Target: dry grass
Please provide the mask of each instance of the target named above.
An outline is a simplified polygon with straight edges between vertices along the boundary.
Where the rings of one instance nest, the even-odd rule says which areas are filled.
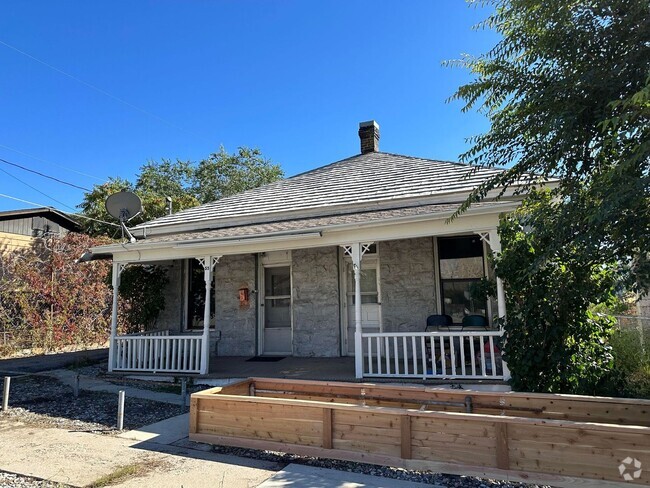
[[[132,478],[142,477],[155,469],[162,468],[165,464],[163,460],[147,459],[147,460],[118,467],[112,472],[99,478],[85,487],[83,488],[100,488],[118,484]]]

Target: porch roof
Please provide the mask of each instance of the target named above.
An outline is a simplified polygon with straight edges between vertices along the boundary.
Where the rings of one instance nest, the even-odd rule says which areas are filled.
[[[362,229],[384,228],[392,224],[404,225],[416,222],[443,222],[459,208],[457,203],[451,203],[422,205],[391,209],[360,212],[320,217],[301,218],[256,224],[227,227],[223,228],[152,236],[132,243],[115,244],[91,248],[95,259],[101,259],[115,252],[137,252],[145,250],[168,249],[187,244],[218,246],[229,246],[262,240],[272,239],[280,243],[284,240],[300,237],[304,239],[311,237],[318,237],[312,245],[325,245],[332,244],[324,239],[325,235]],[[499,213],[511,211],[519,204],[515,201],[480,202],[473,205],[459,221],[465,221],[470,216],[479,216],[489,213],[497,218]],[[427,226],[428,235],[435,233],[435,228]],[[442,226],[450,232],[455,232],[450,226]],[[405,232],[400,232],[401,237],[410,237]],[[474,229],[470,223],[471,230],[485,230],[478,228]]]

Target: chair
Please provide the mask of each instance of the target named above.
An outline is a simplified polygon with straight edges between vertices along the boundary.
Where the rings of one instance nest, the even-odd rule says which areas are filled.
[[[440,327],[447,327],[448,330],[450,330],[450,326],[453,325],[453,318],[449,315],[444,314],[442,315],[431,315],[427,317],[426,323],[425,332],[430,331],[430,329],[440,330]],[[427,364],[431,363],[432,356],[431,343],[429,340],[425,340],[425,345]]]
[[[487,320],[484,316],[480,315],[468,315],[463,318],[461,330],[467,327],[484,327],[485,329],[489,329],[489,324]]]
[[[430,328],[435,328],[439,330],[441,326],[442,327],[447,327],[448,331],[451,325],[453,325],[453,320],[451,316],[446,314],[442,315],[431,315],[427,317],[425,331],[429,331]]]

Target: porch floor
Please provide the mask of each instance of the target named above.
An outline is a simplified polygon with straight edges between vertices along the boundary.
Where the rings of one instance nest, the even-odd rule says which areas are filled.
[[[506,385],[505,381],[488,379],[482,380],[441,379],[385,378],[365,378],[361,380],[356,379],[354,357],[296,357],[288,356],[278,361],[272,362],[259,362],[247,361],[251,356],[212,356],[210,362],[208,374],[200,376],[200,378],[217,380],[239,378],[258,377],[329,381],[388,383],[414,383],[419,384],[442,385],[456,384],[471,385],[473,389],[480,389],[480,385],[485,385],[485,388],[491,390],[495,388],[500,389]]]
[[[200,377],[212,379],[222,379],[255,377],[284,378],[327,381],[355,381],[355,366],[353,357],[309,358],[288,356],[278,361],[270,362],[259,362],[249,361],[250,356],[214,356],[210,358],[209,373]]]

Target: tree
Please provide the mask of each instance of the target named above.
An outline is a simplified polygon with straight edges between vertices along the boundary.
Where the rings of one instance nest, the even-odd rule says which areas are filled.
[[[490,131],[470,139],[472,147],[460,157],[463,161],[481,166],[507,166],[507,170],[478,187],[458,212],[464,211],[473,203],[484,199],[490,190],[501,189],[501,196],[506,188],[522,182],[521,192],[536,187],[543,178],[559,177],[559,185],[553,195],[560,204],[553,207],[558,214],[549,224],[555,225],[554,240],[548,242],[545,252],[552,256],[566,246],[579,245],[589,249],[601,262],[619,262],[618,277],[630,287],[642,291],[650,288],[650,265],[647,252],[650,248],[650,3],[645,0],[547,0],[487,0],[495,11],[481,26],[497,30],[503,37],[493,49],[476,58],[467,56],[454,64],[467,68],[474,76],[473,81],[459,88],[452,98],[464,101],[464,110],[478,108],[490,120]]]
[[[281,168],[262,156],[260,150],[240,147],[237,153],[229,155],[222,145],[218,153],[214,153],[208,158],[199,163],[194,175],[193,193],[201,203],[207,203],[251,189],[279,179],[283,176]]]
[[[559,248],[552,245],[556,237],[559,203],[553,201],[549,192],[532,192],[524,205],[512,213],[502,217],[499,228],[503,250],[495,260],[495,268],[498,275],[503,277],[507,299],[507,320],[504,325],[507,341],[504,357],[511,371],[513,389],[522,391],[585,394],[597,394],[608,379],[613,364],[611,350],[608,341],[615,322],[609,315],[593,313],[592,304],[613,304],[615,300],[616,267],[593,259],[593,253],[579,242]]]
[[[228,154],[222,146],[219,151],[196,164],[187,161],[163,159],[161,162],[149,161],[141,167],[135,183],[116,177],[101,185],[95,185],[92,191],[84,194],[84,200],[79,206],[83,214],[96,220],[88,220],[84,222],[85,231],[92,235],[107,235],[113,237],[119,236],[121,232],[118,226],[103,223],[98,221],[114,222],[114,219],[107,214],[104,204],[106,198],[111,194],[122,190],[133,191],[141,198],[143,205],[143,213],[130,221],[130,226],[168,214],[167,197],[171,197],[174,212],[225,197],[275,181],[283,176],[280,166],[263,157],[258,149],[240,148],[233,154]]]
[[[102,343],[107,339],[110,328],[112,294],[105,278],[111,266],[107,261],[98,261],[81,265],[75,262],[88,247],[106,243],[108,239],[94,239],[82,234],[70,233],[63,238],[53,237],[37,240],[33,247],[2,255],[2,281],[0,285],[0,322],[5,330],[11,330],[16,347],[39,348],[49,350],[71,345],[84,345],[92,343]]]

